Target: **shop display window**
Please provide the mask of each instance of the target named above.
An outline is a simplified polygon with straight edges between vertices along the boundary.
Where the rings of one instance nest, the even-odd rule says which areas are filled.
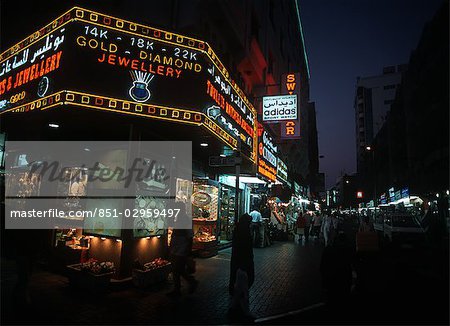
[[[232,240],[232,233],[234,225],[234,219],[235,215],[234,211],[235,207],[234,198],[235,200],[235,194],[234,189],[230,189],[229,187],[222,186],[221,192],[220,215],[220,240]]]
[[[209,180],[205,180],[201,179],[199,180],[194,180],[193,189],[193,193],[191,197],[193,223],[194,239],[194,247],[198,244],[216,242],[218,220],[219,204],[219,186],[214,184]]]
[[[6,179],[5,190],[7,196],[17,197],[17,199],[9,201],[9,203],[12,207],[10,208],[23,210],[26,209],[27,201],[27,197],[34,197],[39,196],[40,192],[41,184],[41,179],[39,174],[34,173],[30,172],[30,168],[16,168],[14,169],[10,169],[7,173]]]
[[[76,167],[67,167],[62,169],[61,174],[61,179],[58,183],[57,190],[57,197],[67,197],[61,201],[58,201],[58,208],[65,212],[72,210],[80,210],[85,208],[86,201],[82,198],[87,195],[88,172],[86,168]],[[64,218],[70,218],[74,219],[83,220],[83,216],[77,216],[71,217],[66,213]]]
[[[211,185],[194,183],[194,189],[193,193],[191,197],[193,219],[201,221],[203,220],[216,221],[218,217],[218,197],[219,187]]]
[[[86,202],[86,210],[93,213],[84,217],[84,234],[114,237],[121,237],[122,221],[122,216],[118,214],[107,214],[109,208],[109,212],[122,212],[123,200],[116,198],[89,198]]]
[[[54,242],[55,247],[69,247],[72,249],[89,249],[90,242],[88,236],[82,236],[82,229],[56,229],[55,232],[55,244]]]
[[[143,237],[163,235],[165,234],[165,229],[167,228],[166,221],[167,214],[166,209],[166,201],[160,198],[149,196],[138,196],[135,201],[135,207],[137,210],[138,214],[134,214],[133,219],[133,233],[134,237]],[[140,214],[141,210],[152,213],[150,214]]]

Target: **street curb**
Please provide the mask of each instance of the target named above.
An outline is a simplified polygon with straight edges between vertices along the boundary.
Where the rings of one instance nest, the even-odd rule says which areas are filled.
[[[304,308],[284,313],[266,317],[258,318],[254,320],[254,323],[260,323],[269,321],[277,319],[295,315],[314,309],[319,308],[325,305],[325,303],[321,302],[318,303]]]

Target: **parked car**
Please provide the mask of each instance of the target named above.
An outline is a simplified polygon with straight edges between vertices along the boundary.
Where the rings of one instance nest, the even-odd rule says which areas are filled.
[[[425,240],[425,231],[421,226],[419,222],[414,216],[408,215],[389,215],[385,217],[383,225],[383,233],[384,239],[389,242],[398,244],[402,246],[407,247],[417,244]]]

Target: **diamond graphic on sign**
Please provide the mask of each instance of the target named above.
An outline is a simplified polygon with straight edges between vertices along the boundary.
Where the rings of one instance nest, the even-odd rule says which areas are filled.
[[[147,87],[150,82],[154,77],[152,74],[139,71],[130,71],[131,76],[133,80],[133,86],[129,90],[129,94],[132,99],[138,102],[145,102],[150,98],[151,94]]]
[[[221,115],[220,108],[220,107],[213,105],[207,109],[207,113],[208,117],[209,117],[215,120]]]
[[[38,86],[37,95],[40,97],[44,97],[48,91],[49,89],[49,82],[50,84],[48,77],[45,76],[39,81]]]

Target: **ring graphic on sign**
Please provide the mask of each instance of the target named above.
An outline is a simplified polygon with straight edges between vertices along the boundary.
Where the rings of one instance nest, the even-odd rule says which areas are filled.
[[[44,97],[48,91],[49,90],[49,86],[50,82],[48,78],[48,77],[45,76],[39,81],[38,86],[37,95],[40,97]]]
[[[132,99],[138,102],[145,102],[150,98],[151,94],[147,87],[150,82],[154,77],[152,74],[139,71],[134,71],[130,71],[131,76],[133,80],[133,86],[129,90],[129,94]]]

